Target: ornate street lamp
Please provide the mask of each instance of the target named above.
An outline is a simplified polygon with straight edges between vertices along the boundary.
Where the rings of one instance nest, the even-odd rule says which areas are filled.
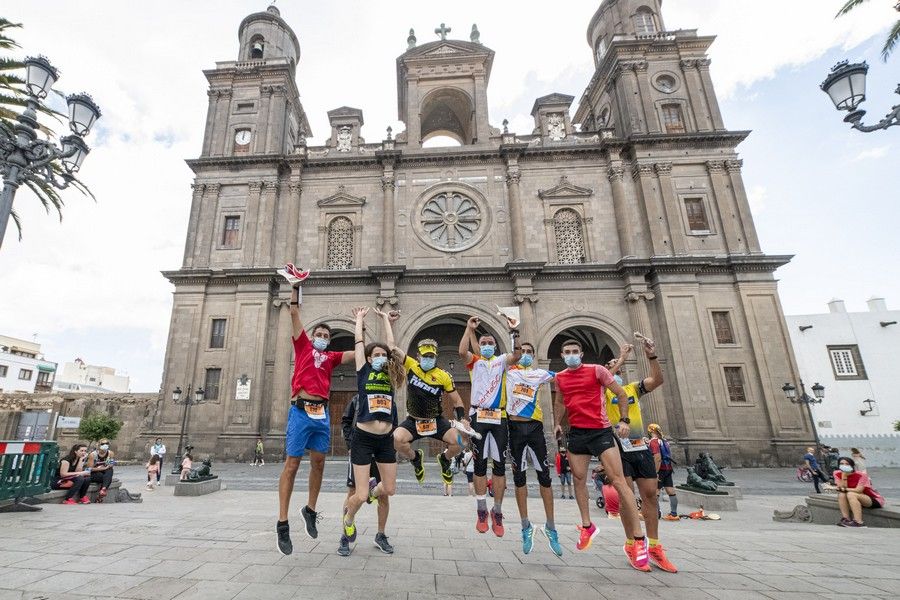
[[[182,424],[176,454],[179,458],[177,462],[173,463],[172,474],[176,474],[180,472],[181,468],[182,450],[182,445],[187,431],[190,413],[189,408],[194,405],[200,404],[205,402],[205,393],[203,389],[199,387],[194,391],[193,396],[189,393],[185,395],[179,385],[172,391],[172,400],[174,404],[183,406]],[[189,390],[193,387],[193,383],[186,388]]]
[[[821,403],[824,399],[824,392],[825,388],[817,382],[812,386],[813,396],[810,396],[806,393],[805,386],[802,379],[800,379],[800,396],[797,395],[797,388],[790,383],[785,383],[782,388],[786,398],[793,404],[802,404],[806,405],[809,418],[812,425],[817,451],[820,445],[819,437],[816,424],[811,409],[811,405]]]
[[[44,56],[25,58],[25,73],[26,108],[17,118],[17,122],[11,132],[7,127],[0,128],[0,171],[3,177],[3,186],[0,198],[0,247],[3,241],[16,191],[21,184],[27,181],[50,185],[61,190],[67,188],[74,179],[74,175],[80,168],[89,150],[83,139],[101,116],[100,109],[90,96],[84,93],[69,95],[68,100],[70,128],[74,134],[60,139],[61,148],[50,141],[38,138],[37,111],[59,77],[59,73]]]
[[[843,121],[850,123],[852,127],[860,131],[869,132],[887,128],[894,125],[900,125],[900,104],[893,106],[891,111],[877,124],[870,126],[863,125],[861,121],[866,111],[856,109],[865,100],[867,67],[867,62],[849,64],[849,61],[843,61],[836,64],[820,86],[822,90],[828,94],[837,110],[849,111]],[[900,86],[894,91],[900,95]]]

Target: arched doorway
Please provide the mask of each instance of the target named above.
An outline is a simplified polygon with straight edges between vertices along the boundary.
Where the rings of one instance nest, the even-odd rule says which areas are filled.
[[[557,334],[552,340],[548,348],[547,357],[550,361],[550,370],[558,371],[566,368],[561,356],[562,344],[571,338],[581,343],[584,354],[582,362],[593,364],[604,364],[618,355],[618,346],[609,335],[598,329],[591,327],[570,327]]]

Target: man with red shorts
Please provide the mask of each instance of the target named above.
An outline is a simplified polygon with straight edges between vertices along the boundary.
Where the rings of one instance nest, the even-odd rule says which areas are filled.
[[[621,406],[627,405],[628,399],[626,393],[604,366],[583,363],[583,351],[579,341],[571,339],[563,342],[561,354],[567,368],[557,373],[556,381],[557,391],[554,409],[555,431],[558,436],[562,434],[562,422],[566,416],[570,426],[568,438],[569,459],[574,479],[576,500],[581,516],[580,538],[576,546],[578,550],[587,550],[598,532],[590,517],[589,499],[586,484],[589,464],[592,456],[598,456],[611,483],[619,495],[621,519],[626,536],[626,543],[634,546],[634,551],[627,555],[633,567],[643,571],[649,560],[646,541],[640,526],[635,497],[624,476],[619,447],[606,413],[605,400],[605,387],[616,395]]]
[[[330,447],[330,420],[327,402],[329,397],[332,370],[337,366],[354,362],[354,351],[332,352],[326,350],[331,338],[331,328],[322,322],[312,329],[312,341],[304,329],[300,314],[301,295],[300,284],[309,273],[300,273],[291,264],[278,271],[292,284],[290,310],[295,361],[291,390],[291,401],[285,438],[286,458],[279,482],[279,518],[276,528],[278,550],[284,555],[291,554],[293,548],[289,533],[288,512],[296,474],[305,451],[309,450],[310,464],[308,503],[301,511],[307,535],[311,538],[317,538],[317,514],[315,509],[323,478],[325,456]]]

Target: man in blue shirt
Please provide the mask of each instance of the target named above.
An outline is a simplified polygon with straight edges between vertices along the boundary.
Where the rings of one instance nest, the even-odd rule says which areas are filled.
[[[813,475],[813,482],[816,493],[821,493],[819,484],[820,478],[823,483],[828,481],[828,478],[824,475],[816,458],[814,452],[814,448],[808,446],[806,453],[803,457],[806,468],[809,468]]]

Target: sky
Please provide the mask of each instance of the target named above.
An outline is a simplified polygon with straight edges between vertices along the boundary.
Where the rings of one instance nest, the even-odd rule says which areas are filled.
[[[19,191],[14,204],[25,226],[21,243],[12,224],[0,253],[0,333],[39,342],[47,359],[61,363],[80,357],[88,363],[111,366],[131,377],[132,392],[154,392],[159,390],[174,287],[159,273],[181,266],[191,197],[192,174],[183,160],[199,156],[207,105],[206,82],[201,71],[238,56],[237,27],[246,15],[266,9],[267,0],[173,1],[99,0],[88,3],[55,0],[7,3],[1,15],[25,26],[14,32],[21,56],[44,53],[63,74],[54,88],[67,93],[89,91],[104,113],[87,141],[92,148],[80,174],[98,201],[67,189],[62,221],[46,213],[31,193]],[[896,103],[900,53],[885,65],[878,54],[888,26],[899,17],[890,0],[874,0],[850,16],[834,20],[840,0],[664,0],[663,17],[667,30],[684,28],[718,36],[710,51],[711,71],[727,128],[754,131],[737,149],[744,161],[743,173],[762,246],[767,253],[796,255],[790,264],[776,272],[785,314],[823,313],[830,298],[844,298],[850,311],[865,310],[865,300],[875,295],[887,298],[889,308],[900,307],[900,279],[896,265],[900,244],[889,224],[900,222],[900,171],[890,157],[900,152],[900,129],[864,134],[850,129],[818,86],[837,60],[869,61],[867,122],[875,122]],[[381,139],[387,126],[404,130],[397,118],[395,58],[405,50],[409,27],[415,28],[420,44],[437,38],[432,30],[443,22],[452,28],[449,38],[466,39],[473,23],[478,23],[482,42],[496,52],[488,93],[491,124],[510,119],[510,130],[528,134],[534,124],[529,112],[535,98],[556,91],[580,97],[594,70],[585,30],[600,1],[573,0],[550,7],[544,2],[447,2],[345,0],[338,2],[278,0],[277,6],[301,42],[298,87],[314,133],[311,144],[322,144],[329,130],[326,111],[346,104],[364,109],[363,136],[370,141]]]

